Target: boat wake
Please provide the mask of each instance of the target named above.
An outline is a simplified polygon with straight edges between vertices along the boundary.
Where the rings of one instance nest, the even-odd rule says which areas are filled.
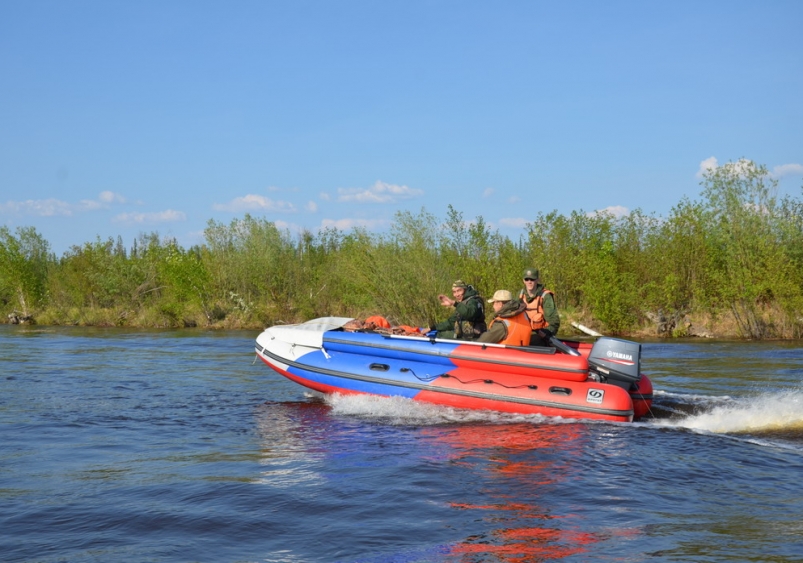
[[[653,408],[655,417],[651,424],[719,434],[747,435],[765,438],[774,438],[803,443],[803,389],[793,389],[779,393],[754,395],[747,397],[734,398],[729,396],[719,397],[688,395],[656,392]]]
[[[718,434],[726,434],[803,443],[803,389],[796,389],[777,394],[763,394],[749,397],[709,396],[657,392],[652,410],[653,418],[645,420],[649,425]],[[384,397],[368,395],[348,395],[332,394],[322,398],[332,408],[332,414],[367,418],[389,425],[428,425],[473,423],[502,424],[528,422],[533,424],[573,422],[577,420],[537,415],[523,415],[480,410],[459,409],[419,402],[399,397]]]
[[[523,422],[538,423],[546,421],[558,421],[562,419],[533,414],[513,414],[484,410],[460,409],[434,404],[420,402],[401,397],[387,397],[371,395],[351,395],[333,394],[324,396],[323,400],[332,408],[332,414],[339,415],[354,416],[367,418],[391,425],[427,425],[473,423],[494,423],[499,424]]]

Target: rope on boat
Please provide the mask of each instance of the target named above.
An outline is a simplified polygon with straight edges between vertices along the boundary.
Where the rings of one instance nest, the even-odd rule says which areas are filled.
[[[634,392],[632,396],[637,396],[643,401],[646,403],[649,414],[654,418],[656,418],[656,416],[653,412],[651,408],[651,401],[647,401],[643,394]]]
[[[493,384],[498,385],[507,389],[519,389],[526,388],[534,390],[537,389],[537,385],[532,385],[526,384],[515,386],[509,386],[495,381],[491,379],[482,379],[480,378],[468,381],[464,381],[456,376],[448,374],[442,374],[441,378],[442,377],[447,378],[452,378],[458,381],[462,384],[466,385],[474,383],[481,382],[488,384]]]
[[[480,378],[468,381],[464,381],[453,375],[446,373],[423,377],[419,376],[410,368],[401,368],[400,372],[409,372],[420,381],[428,383],[442,377],[445,378],[452,378],[465,385],[481,382],[488,384],[494,384],[509,389],[515,389],[528,388],[533,390],[537,389],[537,385],[527,385],[527,384],[515,386],[509,386],[495,381],[491,379],[484,379]]]
[[[409,372],[420,381],[425,382],[430,382],[441,377],[448,377],[448,374],[439,374],[432,376],[422,377],[417,375],[413,369],[409,368],[401,368],[400,371],[403,372]]]

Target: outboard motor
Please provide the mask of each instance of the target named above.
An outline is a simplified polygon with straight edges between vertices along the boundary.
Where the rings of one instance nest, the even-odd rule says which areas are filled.
[[[602,337],[595,342],[588,357],[589,371],[603,381],[628,389],[641,378],[641,344],[630,341],[606,337]]]

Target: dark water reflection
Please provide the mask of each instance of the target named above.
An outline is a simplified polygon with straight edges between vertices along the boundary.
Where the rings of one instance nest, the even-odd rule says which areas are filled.
[[[612,424],[458,411],[391,399],[337,397],[322,402],[253,360],[253,334],[0,327],[0,444],[0,552],[2,561],[73,562],[93,561],[446,562],[605,561],[803,561],[803,496],[799,485],[803,474],[803,353],[793,343],[645,342],[645,369],[657,388],[655,417],[639,424]]]

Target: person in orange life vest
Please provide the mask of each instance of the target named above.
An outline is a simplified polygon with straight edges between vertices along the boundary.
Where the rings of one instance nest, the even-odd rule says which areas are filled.
[[[530,342],[531,330],[530,323],[524,312],[526,306],[524,302],[518,299],[514,299],[510,291],[504,290],[498,290],[488,302],[493,304],[495,315],[489,326],[488,331],[479,336],[478,342],[496,343],[519,346],[527,346]]]
[[[534,268],[529,268],[523,271],[524,289],[520,292],[519,297],[526,305],[526,313],[530,321],[532,332],[530,344],[534,346],[549,346],[550,338],[558,333],[560,325],[560,316],[555,303],[553,291],[547,289],[540,283],[539,270]]]

